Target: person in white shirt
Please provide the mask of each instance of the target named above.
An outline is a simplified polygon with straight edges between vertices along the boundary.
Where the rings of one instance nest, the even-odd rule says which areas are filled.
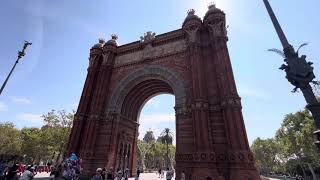
[[[29,166],[26,170],[22,175],[19,180],[29,180],[33,179],[34,175],[33,171],[34,173],[34,167]]]

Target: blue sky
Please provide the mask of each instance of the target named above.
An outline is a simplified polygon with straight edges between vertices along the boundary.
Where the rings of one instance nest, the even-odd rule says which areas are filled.
[[[119,36],[118,44],[124,44],[137,40],[145,31],[153,31],[159,34],[180,28],[189,8],[194,8],[198,16],[203,17],[207,9],[208,0],[138,0],[134,1],[124,0],[115,1],[99,0],[86,1],[66,0],[2,0],[0,4],[0,82],[3,82],[14,62],[17,51],[21,49],[24,40],[28,40],[34,43],[27,51],[27,55],[18,65],[5,90],[0,97],[0,122],[12,121],[20,128],[26,126],[41,126],[41,120],[39,116],[53,109],[63,109],[70,110],[77,107],[86,75],[88,63],[89,49],[101,37],[108,39],[113,32]],[[215,0],[217,6],[226,12],[229,38],[228,44],[234,73],[239,93],[242,98],[244,119],[250,143],[256,137],[272,137],[279,127],[285,114],[296,111],[304,107],[305,103],[301,93],[293,94],[289,92],[294,88],[286,81],[284,73],[278,69],[282,63],[281,57],[266,50],[270,48],[282,48],[261,0]],[[271,0],[271,3],[290,42],[296,47],[305,42],[311,43],[300,52],[308,55],[308,60],[314,61],[315,73],[319,78],[320,38],[319,34],[320,24],[319,17],[320,0],[285,0],[279,1]],[[170,96],[161,96],[153,98],[143,110],[142,119],[141,129],[148,130],[149,128],[174,126],[174,120],[169,120],[173,113],[174,98]],[[147,120],[152,114],[164,116],[164,122],[158,122],[162,126],[153,126]],[[160,105],[170,101],[172,108],[165,109]]]

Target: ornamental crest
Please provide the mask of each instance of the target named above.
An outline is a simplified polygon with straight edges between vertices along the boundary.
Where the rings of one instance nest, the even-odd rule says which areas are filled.
[[[152,32],[153,31],[149,31],[143,34],[145,35],[140,37],[140,42],[148,43],[155,39],[156,33]]]

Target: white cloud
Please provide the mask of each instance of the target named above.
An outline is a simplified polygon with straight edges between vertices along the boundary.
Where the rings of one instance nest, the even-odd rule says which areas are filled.
[[[147,115],[142,114],[140,117],[139,122],[141,124],[148,125],[159,124],[159,123],[174,122],[175,120],[175,115],[173,114],[145,114]]]
[[[23,113],[22,114],[18,114],[16,117],[17,120],[20,121],[24,121],[22,122],[20,123],[23,124],[24,124],[29,127],[39,127],[43,125],[43,120],[40,114]]]
[[[156,139],[161,134],[164,129],[165,128],[162,128],[164,124],[169,125],[175,124],[175,115],[173,114],[168,114],[162,113],[164,114],[145,114],[147,115],[142,114],[140,117],[139,122],[140,126],[139,129],[139,139],[141,139],[144,137],[145,133],[151,129],[154,133]],[[174,138],[174,143],[173,141],[174,145],[176,141],[175,137],[176,133],[174,128],[169,128],[172,130]]]
[[[0,111],[7,111],[8,109],[7,105],[3,102],[0,102]]]
[[[23,104],[31,104],[31,100],[27,99],[29,98],[21,97],[11,96],[10,98],[14,103]]]

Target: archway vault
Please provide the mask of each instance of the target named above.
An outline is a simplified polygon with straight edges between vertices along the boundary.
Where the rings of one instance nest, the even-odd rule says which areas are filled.
[[[149,98],[154,95],[160,93],[167,93],[174,94],[175,98],[176,106],[178,107],[186,106],[187,96],[187,92],[186,87],[182,78],[174,71],[169,68],[162,65],[147,65],[134,72],[129,74],[119,82],[118,86],[114,90],[109,102],[110,102],[106,111],[108,113],[117,113],[125,115],[127,114],[127,108],[140,108],[143,103]],[[135,97],[140,94],[140,98]],[[122,106],[126,100],[125,106]]]

